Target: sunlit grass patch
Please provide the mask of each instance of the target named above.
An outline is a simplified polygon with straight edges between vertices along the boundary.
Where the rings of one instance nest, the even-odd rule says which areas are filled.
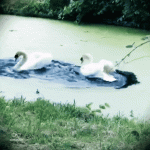
[[[35,102],[30,102],[26,101],[22,96],[20,99],[15,98],[7,102],[4,98],[0,98],[0,130],[4,133],[0,135],[1,139],[3,136],[8,137],[4,139],[11,147],[11,143],[15,147],[19,146],[22,149],[27,149],[27,147],[38,149],[39,147],[42,149],[68,149],[89,149],[93,150],[100,149],[125,149],[129,150],[138,147],[142,148],[148,146],[148,141],[150,134],[150,124],[147,122],[137,121],[134,117],[130,121],[129,119],[119,115],[117,115],[112,118],[105,117],[100,113],[96,115],[97,111],[91,110],[90,107],[91,104],[87,104],[86,107],[77,107],[75,103],[71,104],[67,103],[64,104],[60,103],[54,103],[48,100],[38,98]]]

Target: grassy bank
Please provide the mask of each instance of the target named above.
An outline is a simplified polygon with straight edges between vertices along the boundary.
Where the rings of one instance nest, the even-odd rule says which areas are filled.
[[[85,107],[77,107],[75,103],[71,104],[51,103],[52,102],[42,99],[38,99],[34,102],[26,102],[23,98],[6,101],[2,96],[0,99],[0,149],[4,148],[10,150],[12,149],[17,150],[35,149],[52,150],[73,150],[71,149],[86,150],[88,149],[93,150],[128,150],[132,149],[139,150],[146,150],[146,146],[148,148],[150,132],[150,124],[147,122],[142,122],[138,121],[134,118],[130,120],[122,116],[117,115],[112,118],[104,117],[100,111],[109,104],[105,104],[105,106],[101,106],[99,110],[93,111],[90,110],[90,104]],[[99,112],[99,115],[96,115],[95,112]]]

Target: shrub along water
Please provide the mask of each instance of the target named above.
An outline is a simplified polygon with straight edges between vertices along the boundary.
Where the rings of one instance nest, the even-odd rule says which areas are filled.
[[[6,14],[13,14],[17,15],[28,16],[45,17],[57,19],[63,19],[72,20],[78,22],[78,23],[83,22],[94,22],[111,24],[127,26],[148,29],[150,29],[150,4],[148,0],[106,0],[108,1],[102,0],[2,0],[0,3],[0,7],[1,13]]]
[[[130,120],[118,114],[112,118],[104,117],[101,111],[107,107],[110,107],[106,102],[105,105],[100,105],[100,109],[96,110],[91,110],[92,103],[86,105],[86,107],[77,107],[74,100],[74,104],[53,103],[47,100],[39,98],[33,102],[28,102],[22,97],[19,99],[14,98],[13,100],[6,101],[2,96],[0,99],[0,149],[23,149],[21,150],[29,149],[44,149],[42,150],[55,149],[63,150],[65,149],[69,150],[74,149],[89,149],[93,150],[100,149],[113,149],[117,150],[126,149],[128,150],[133,149],[139,150],[144,149],[149,146],[150,126],[149,122],[145,122],[139,121],[133,117],[133,111],[132,114],[132,119]]]

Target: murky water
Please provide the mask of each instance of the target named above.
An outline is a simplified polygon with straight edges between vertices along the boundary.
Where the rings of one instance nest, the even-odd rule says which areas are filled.
[[[135,42],[136,46],[141,43],[142,43],[141,38],[146,35],[150,34],[150,32],[135,29],[103,25],[81,25],[79,26],[73,23],[68,22],[37,18],[12,16],[8,15],[0,15],[0,59],[9,59],[13,57],[18,50],[26,50],[32,52],[38,51],[45,52],[49,52],[53,54],[55,60],[57,60],[79,66],[80,64],[80,59],[81,55],[88,52],[92,54],[96,63],[101,59],[108,59],[114,62],[120,60],[133,49],[127,49],[125,46]],[[150,104],[150,76],[149,78],[150,70],[150,45],[148,44],[134,51],[126,61],[131,63],[120,65],[119,69],[121,70],[133,72],[137,77],[141,84],[132,85],[124,89],[116,89],[112,87],[96,86],[82,86],[86,84],[81,82],[76,86],[71,82],[63,83],[44,80],[37,78],[19,79],[15,79],[11,77],[0,76],[0,87],[1,95],[4,95],[8,99],[15,97],[20,97],[22,94],[28,100],[34,100],[38,97],[41,96],[56,102],[68,102],[72,103],[75,98],[77,105],[84,106],[88,103],[93,102],[93,108],[98,108],[99,104],[103,104],[106,102],[110,104],[111,108],[103,111],[105,115],[110,112],[110,116],[116,114],[119,110],[128,117],[132,109],[134,114],[134,115],[139,117],[145,115],[149,117],[147,110],[149,110]],[[40,93],[36,94],[37,88]],[[144,57],[141,59],[137,58]],[[63,86],[68,85],[70,86]]]
[[[46,80],[50,82],[62,84],[66,87],[83,88],[83,87],[87,88],[103,86],[104,87],[113,87],[117,89],[126,88],[131,85],[139,83],[136,77],[137,76],[130,72],[123,72],[119,70],[117,70],[111,74],[115,77],[116,81],[112,82],[104,81],[103,79],[94,77],[92,76],[85,76],[81,74],[80,70],[80,66],[77,66],[73,64],[67,63],[65,63],[61,61],[52,60],[51,63],[45,65],[41,68],[33,70],[33,69],[18,71],[15,70],[14,67],[18,62],[15,61],[13,57],[8,59],[0,59],[0,76],[10,77],[12,78],[19,79],[23,79],[36,78],[42,80]]]

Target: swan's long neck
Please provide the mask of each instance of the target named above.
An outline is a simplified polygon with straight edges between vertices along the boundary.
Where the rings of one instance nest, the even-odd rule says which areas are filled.
[[[25,63],[27,60],[27,55],[23,52],[21,52],[21,54],[23,57],[22,61],[23,60]]]
[[[27,60],[27,55],[23,52],[19,52],[18,56],[19,54],[19,58],[21,56],[23,56],[21,60],[15,65],[17,66],[14,66],[14,69],[19,70],[20,70],[20,69]]]
[[[27,60],[27,56],[24,52],[20,52],[20,56],[23,56],[22,60],[20,62],[22,66]]]

